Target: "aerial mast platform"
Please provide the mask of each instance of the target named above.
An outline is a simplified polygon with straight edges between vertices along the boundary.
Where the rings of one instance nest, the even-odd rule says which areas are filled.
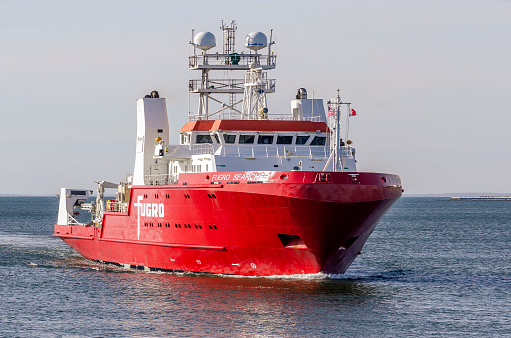
[[[201,78],[189,80],[189,94],[199,94],[198,112],[194,113],[189,110],[189,120],[232,119],[262,119],[267,118],[266,93],[275,93],[275,79],[268,79],[265,71],[274,69],[276,65],[276,56],[271,50],[271,46],[274,44],[272,30],[270,34],[270,41],[268,42],[265,34],[260,32],[253,32],[248,34],[245,39],[245,47],[250,51],[237,53],[235,49],[235,36],[237,28],[234,19],[229,26],[222,21],[220,28],[223,33],[223,48],[222,53],[209,51],[216,46],[215,36],[210,32],[200,32],[196,34],[192,30],[192,39],[190,43],[193,47],[193,51],[189,59],[189,69],[201,71]],[[246,71],[244,78],[229,78],[230,71]],[[224,78],[216,78],[211,76],[210,71],[224,71]],[[261,50],[267,47],[268,54],[262,54]],[[212,103],[217,103],[217,109],[211,109]],[[237,94],[243,94],[243,99],[238,100]],[[228,99],[225,103],[225,94],[227,94]]]

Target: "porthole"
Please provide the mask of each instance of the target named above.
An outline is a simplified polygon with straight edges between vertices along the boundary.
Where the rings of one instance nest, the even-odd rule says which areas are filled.
[[[213,224],[213,228],[216,230],[217,229],[216,225]]]

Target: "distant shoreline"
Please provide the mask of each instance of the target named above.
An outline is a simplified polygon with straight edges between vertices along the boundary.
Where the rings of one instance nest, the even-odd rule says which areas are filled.
[[[511,193],[492,193],[484,192],[482,193],[449,193],[427,194],[403,194],[403,197],[444,197],[449,198],[454,197],[469,198],[492,197],[511,197]]]

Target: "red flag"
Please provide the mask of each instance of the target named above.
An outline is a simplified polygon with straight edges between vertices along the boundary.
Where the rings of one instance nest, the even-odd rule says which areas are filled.
[[[349,115],[352,116],[356,116],[357,114],[355,110],[353,109],[352,108]]]

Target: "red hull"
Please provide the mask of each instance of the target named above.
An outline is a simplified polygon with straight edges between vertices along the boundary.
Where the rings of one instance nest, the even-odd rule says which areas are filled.
[[[131,188],[130,205],[127,213],[108,212],[104,214],[102,228],[55,224],[55,234],[88,259],[154,269],[265,276],[318,273],[344,273],[360,251],[380,219],[402,193],[399,176],[374,173],[325,173],[292,171],[288,172],[207,173],[181,174],[179,184],[163,186],[135,186]]]

